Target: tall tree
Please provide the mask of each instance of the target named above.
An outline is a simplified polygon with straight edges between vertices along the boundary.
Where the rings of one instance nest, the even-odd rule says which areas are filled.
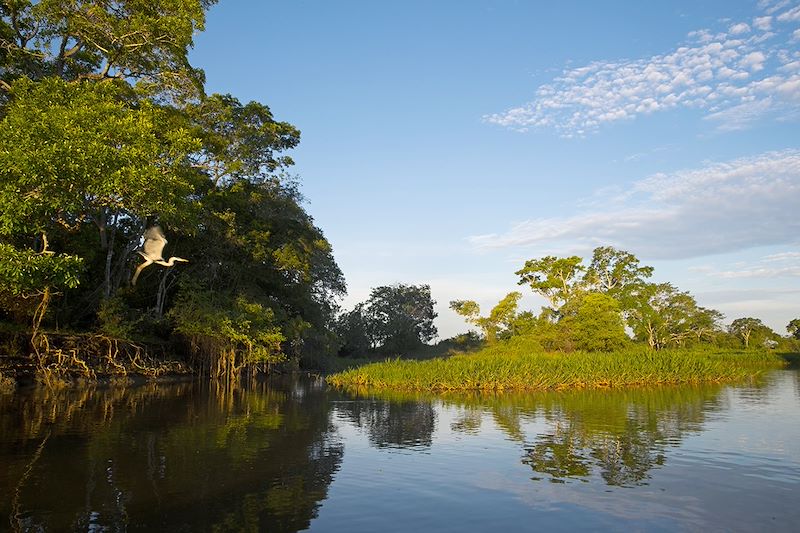
[[[589,351],[610,351],[621,348],[629,340],[625,332],[624,325],[620,312],[619,302],[607,294],[595,292],[588,292],[575,295],[562,309],[562,318],[558,325],[559,331],[564,338],[571,341],[575,349]]]
[[[434,310],[435,301],[431,298],[430,285],[413,285],[398,284],[389,286],[383,286],[372,289],[370,297],[364,304],[364,315],[372,345],[393,353],[407,354],[422,344],[431,340],[436,336],[437,330],[433,322],[437,314]]]
[[[479,327],[483,331],[484,337],[488,343],[495,343],[500,337],[511,325],[515,319],[519,300],[523,295],[518,292],[510,292],[493,307],[488,316],[480,317],[480,305],[470,300],[456,300],[450,302],[450,308],[463,317],[469,322]]]
[[[800,339],[800,318],[796,318],[791,320],[788,324],[786,328],[790,335],[796,339]]]
[[[621,302],[623,302],[634,288],[642,283],[653,274],[653,267],[647,266],[641,267],[639,259],[627,251],[619,250],[609,246],[594,248],[592,260],[586,272],[585,277],[586,284],[596,291],[605,293]]]
[[[0,247],[9,251],[0,257],[0,292],[20,300],[32,288],[66,293],[60,304],[62,322],[77,328],[102,327],[113,318],[115,331],[134,332],[141,325],[160,335],[178,331],[199,352],[220,351],[232,369],[246,361],[273,361],[282,357],[331,348],[335,339],[330,330],[344,282],[327,240],[306,212],[295,182],[283,174],[293,161],[285,152],[298,144],[301,133],[289,123],[276,121],[268,107],[258,102],[243,103],[231,95],[204,95],[202,71],[190,66],[187,54],[213,0],[8,0],[0,1]],[[147,224],[164,224],[171,251],[190,260],[182,271],[147,269],[135,288],[125,289]],[[130,317],[136,327],[121,325],[121,317]]]
[[[135,96],[123,82],[69,83],[54,77],[36,83],[24,78],[13,83],[11,100],[0,123],[0,235],[23,244],[25,236],[74,234],[88,225],[99,235],[97,252],[73,247],[66,252],[96,255],[103,294],[107,299],[120,284],[132,247],[115,259],[115,253],[135,238],[137,242],[146,218],[156,213],[168,218],[189,207],[188,197],[197,175],[189,166],[188,156],[200,143],[165,110]],[[125,235],[126,243],[117,241],[122,226],[134,227],[134,235]],[[60,240],[67,247],[70,240],[65,237]],[[53,245],[59,245],[59,239],[52,239]]]
[[[523,268],[515,273],[520,277],[518,285],[529,285],[533,291],[539,293],[547,299],[553,308],[557,308],[559,303],[567,301],[580,280],[579,276],[585,269],[579,256],[560,258],[552,256],[548,256],[538,259],[527,260]]]
[[[670,345],[683,345],[690,339],[699,337],[708,332],[720,315],[716,312],[698,306],[696,300],[687,292],[680,291],[670,283],[644,283],[632,293],[632,306],[628,313],[629,324],[638,340],[646,341],[651,348],[661,349]]]
[[[289,123],[276,121],[267,106],[257,102],[242,103],[231,95],[214,94],[196,103],[190,103],[185,110],[194,127],[193,133],[202,140],[202,149],[193,154],[193,165],[205,170],[214,188],[241,180],[260,182],[273,178],[275,173],[292,165],[294,160],[283,152],[298,145],[300,138],[300,131]]]
[[[101,79],[138,80],[145,86],[162,92],[186,96],[202,95],[203,73],[189,65],[188,50],[192,47],[194,34],[204,29],[206,10],[215,0],[126,0],[104,1],[82,0],[5,0],[0,5],[0,86],[8,88],[11,81],[23,75],[38,80],[52,75],[70,80],[83,79]]]
[[[344,278],[332,255],[331,245],[300,204],[301,197],[295,186],[275,181],[261,183],[237,182],[216,189],[205,196],[199,217],[201,231],[179,241],[182,252],[193,259],[184,270],[193,282],[178,288],[179,298],[188,298],[187,293],[206,293],[209,301],[234,302],[242,299],[261,305],[272,313],[276,324],[282,327],[285,338],[284,348],[299,356],[304,349],[319,348],[327,329],[332,326],[335,302],[345,291]],[[175,310],[173,316],[181,316],[181,310]]]
[[[743,343],[746,348],[748,348],[755,333],[762,333],[766,338],[766,332],[771,331],[759,318],[747,317],[735,319],[729,326],[729,332],[739,338]]]

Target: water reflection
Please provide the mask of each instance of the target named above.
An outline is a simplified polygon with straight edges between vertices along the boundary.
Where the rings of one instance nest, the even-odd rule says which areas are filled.
[[[763,383],[728,387],[717,386],[490,395],[377,394],[362,390],[347,394],[325,388],[321,381],[304,379],[236,388],[201,387],[195,384],[61,391],[36,390],[0,397],[0,530],[35,531],[105,530],[110,531],[296,531],[312,527],[321,531],[519,530],[519,524],[535,524],[543,530],[622,529],[649,530],[795,530],[800,517],[794,503],[800,482],[798,372],[779,370]]]
[[[326,394],[303,394],[301,386],[256,384],[241,388],[204,388],[187,383],[177,385],[52,392],[45,389],[0,398],[0,495],[0,512],[15,531],[95,530],[232,531],[250,530],[295,531],[309,526],[341,462],[343,450],[330,419]],[[303,385],[320,388],[321,382]]]
[[[377,398],[355,392],[353,401],[342,402],[337,405],[337,414],[340,419],[344,419],[367,433],[370,443],[379,448],[410,448],[419,450],[429,448],[432,443],[432,437],[436,424],[436,413],[431,401],[418,401],[409,397]]]
[[[490,424],[502,431],[506,438],[519,444],[522,454],[521,461],[533,469],[533,481],[546,480],[557,483],[602,479],[608,486],[632,486],[646,484],[652,470],[661,467],[667,459],[667,448],[678,446],[686,435],[700,432],[706,417],[720,409],[720,386],[582,391],[517,394],[450,394],[435,396],[415,394],[357,392],[360,397],[370,397],[369,401],[352,404],[348,411],[351,420],[360,427],[367,426],[371,442],[377,446],[430,444],[435,422],[433,404],[454,412],[448,428],[454,433],[479,436],[486,425]]]

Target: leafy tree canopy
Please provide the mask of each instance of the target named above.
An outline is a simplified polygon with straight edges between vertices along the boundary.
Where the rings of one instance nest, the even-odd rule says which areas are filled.
[[[800,318],[796,318],[791,320],[787,326],[787,331],[796,339],[800,339]]]
[[[68,80],[113,78],[123,80],[140,80],[144,86],[181,95],[202,95],[203,73],[189,65],[188,54],[195,33],[204,29],[206,9],[215,2],[211,0],[126,0],[104,1],[70,0],[4,0],[0,6],[0,84],[7,84],[16,77],[26,76],[37,80],[54,75]]]
[[[389,286],[383,286],[372,289],[369,299],[364,303],[363,310],[367,326],[367,332],[373,346],[381,348],[388,352],[405,354],[434,338],[437,334],[437,330],[433,322],[437,314],[434,310],[434,302],[428,285],[413,285],[397,284]]]
[[[492,343],[499,339],[502,334],[510,327],[515,318],[519,300],[523,295],[518,292],[511,292],[502,299],[490,312],[488,316],[484,317],[480,317],[480,307],[476,302],[468,300],[458,300],[450,302],[450,308],[454,310],[458,315],[464,316],[467,321],[479,327],[483,332],[486,341]]]
[[[560,258],[552,256],[547,256],[543,258],[528,260],[523,267],[515,273],[520,277],[519,285],[529,284],[533,291],[542,295],[554,306],[559,302],[564,302],[569,298],[576,284],[579,280],[579,276],[586,268],[581,265],[582,259],[578,256]]]
[[[57,78],[49,78],[37,83],[23,77],[12,85],[12,99],[0,124],[0,234],[45,232],[54,225],[70,228],[87,221],[104,228],[111,213],[140,218],[157,213],[163,216],[173,215],[186,203],[193,188],[193,175],[188,165],[188,155],[200,147],[198,139],[173,119],[172,113],[145,100],[136,99],[125,84],[112,81],[101,83],[69,83]]]

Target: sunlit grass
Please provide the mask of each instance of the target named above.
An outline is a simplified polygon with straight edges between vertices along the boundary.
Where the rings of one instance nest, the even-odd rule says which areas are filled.
[[[707,348],[668,350],[655,352],[642,346],[612,353],[544,353],[531,347],[532,343],[522,337],[472,353],[424,361],[391,360],[369,364],[330,376],[327,381],[335,386],[424,391],[473,390],[545,390],[575,388],[591,388],[736,381],[755,376],[767,369],[781,366],[786,363],[775,354],[759,351],[723,351]]]

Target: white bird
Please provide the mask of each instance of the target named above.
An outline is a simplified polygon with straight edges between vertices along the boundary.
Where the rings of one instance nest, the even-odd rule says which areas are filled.
[[[144,235],[145,239],[143,246],[143,251],[138,252],[146,261],[138,266],[132,279],[132,285],[135,285],[138,278],[142,270],[153,263],[168,267],[174,266],[175,262],[188,262],[188,260],[178,257],[170,257],[169,261],[165,261],[162,256],[163,250],[167,242],[163,232],[159,226],[152,226],[146,230]]]

